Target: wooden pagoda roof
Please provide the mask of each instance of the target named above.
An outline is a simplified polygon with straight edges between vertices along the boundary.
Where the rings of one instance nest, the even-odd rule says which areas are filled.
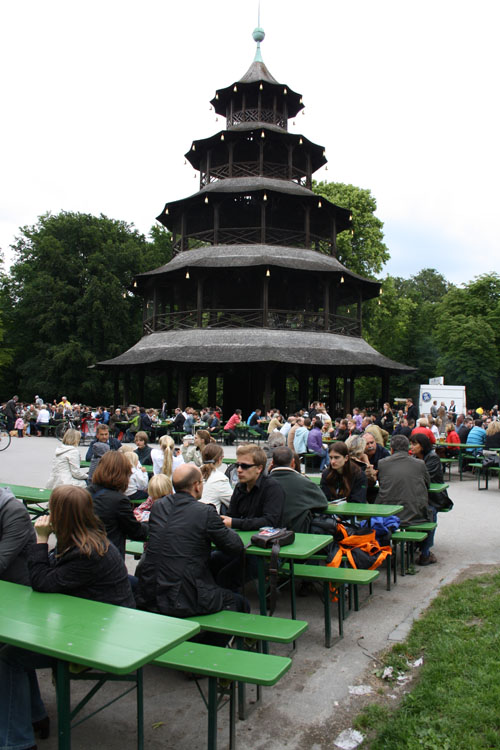
[[[216,113],[225,117],[228,102],[238,93],[246,90],[257,91],[261,85],[272,86],[281,99],[286,99],[288,118],[295,117],[298,112],[303,109],[302,96],[286,85],[278,82],[270,73],[266,65],[261,61],[254,60],[250,67],[241,79],[222,89],[217,90],[215,97],[210,101]]]
[[[279,362],[283,363],[343,367],[354,367],[367,373],[375,373],[385,370],[397,371],[401,373],[411,372],[415,369],[382,356],[362,338],[322,332],[288,331],[260,328],[217,329],[197,328],[154,333],[145,336],[127,351],[115,358],[97,363],[97,367],[104,369],[148,365],[165,362],[211,364]]]
[[[292,269],[302,272],[335,273],[356,281],[356,288],[361,288],[363,299],[370,299],[379,295],[381,286],[378,282],[366,278],[349,270],[335,258],[311,249],[258,244],[248,245],[212,245],[181,252],[166,264],[153,270],[138,275],[134,278],[141,284],[159,276],[196,268],[225,268],[262,266]]]
[[[253,130],[255,141],[259,140],[263,131],[267,139],[283,141],[283,138],[297,146],[301,145],[306,153],[310,154],[312,161],[312,173],[328,162],[324,154],[325,150],[323,146],[314,143],[302,134],[285,133],[279,128],[268,123],[263,126],[258,126],[253,122],[241,124],[250,136]],[[222,130],[206,138],[193,141],[190,149],[184,156],[195,169],[200,169],[208,149],[222,150],[226,143],[234,142],[239,143],[242,137],[240,129],[236,130]],[[225,140],[220,140],[223,135]]]

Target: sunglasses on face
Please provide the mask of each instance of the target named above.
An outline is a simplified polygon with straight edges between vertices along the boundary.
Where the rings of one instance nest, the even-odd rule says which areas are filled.
[[[251,467],[256,466],[255,464],[251,464],[247,463],[237,462],[235,465],[237,469],[240,468],[244,470],[246,470],[250,468]]]

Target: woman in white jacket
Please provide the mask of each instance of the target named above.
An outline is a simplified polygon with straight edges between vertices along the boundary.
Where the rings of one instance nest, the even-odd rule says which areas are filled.
[[[140,465],[138,457],[135,451],[127,451],[124,454],[130,463],[132,468],[127,489],[125,490],[125,494],[132,500],[145,500],[148,496],[148,475],[145,469]]]
[[[51,475],[46,485],[46,488],[53,489],[61,485],[72,485],[82,487],[86,487],[87,472],[80,468],[80,454],[78,448],[82,434],[77,430],[73,429],[68,429],[64,435],[61,445],[57,447],[53,462]]]
[[[224,455],[222,447],[214,442],[209,444],[204,448],[202,453],[203,461],[201,468],[204,484],[203,492],[200,501],[204,503],[212,503],[220,514],[222,504],[225,508],[229,506],[233,491],[228,478],[220,469]]]

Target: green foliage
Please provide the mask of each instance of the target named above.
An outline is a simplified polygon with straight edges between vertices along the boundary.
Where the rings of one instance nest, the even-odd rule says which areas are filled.
[[[498,658],[498,623],[500,615],[500,572],[493,575],[483,576],[445,587],[427,611],[414,625],[406,642],[395,647],[386,658],[386,664],[398,662],[403,656],[412,660],[423,654],[424,660],[417,682],[411,692],[405,696],[399,709],[385,720],[381,715],[378,722],[361,719],[367,728],[377,728],[377,737],[369,743],[372,750],[393,750],[425,748],[429,750],[463,750],[500,747],[500,677],[497,666]]]
[[[151,233],[152,242],[147,242],[144,236],[125,222],[83,214],[63,212],[54,216],[48,214],[41,217],[36,225],[22,229],[14,247],[16,255],[9,279],[5,286],[10,305],[9,318],[9,343],[14,352],[14,368],[17,388],[22,398],[31,398],[40,391],[47,398],[67,393],[70,399],[74,397],[95,403],[111,396],[109,375],[88,368],[96,362],[114,357],[135,343],[141,334],[141,301],[130,292],[134,275],[165,263],[170,258],[168,233],[154,227]]]
[[[468,402],[475,406],[483,405],[488,406],[497,401],[500,378],[500,330],[498,324],[500,312],[500,276],[495,273],[480,276],[462,288],[452,288],[437,307],[436,316],[435,334],[440,350],[437,365],[439,370],[445,377],[445,382],[466,383]]]
[[[341,207],[349,209],[353,217],[352,225],[353,235],[348,231],[341,232],[337,238],[337,259],[350,270],[365,276],[374,278],[374,274],[379,274],[390,256],[387,248],[383,241],[383,222],[375,216],[376,207],[376,201],[369,190],[341,183],[329,183],[324,182],[313,183],[313,191]]]

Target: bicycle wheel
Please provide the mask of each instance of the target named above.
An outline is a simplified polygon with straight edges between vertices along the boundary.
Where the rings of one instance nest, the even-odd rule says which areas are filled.
[[[9,446],[11,442],[11,437],[9,432],[3,427],[1,427],[0,430],[0,451],[2,451],[6,450]]]
[[[61,440],[63,439],[64,435],[69,428],[69,426],[68,422],[64,421],[57,425],[57,426],[55,430],[55,434],[58,439]]]

